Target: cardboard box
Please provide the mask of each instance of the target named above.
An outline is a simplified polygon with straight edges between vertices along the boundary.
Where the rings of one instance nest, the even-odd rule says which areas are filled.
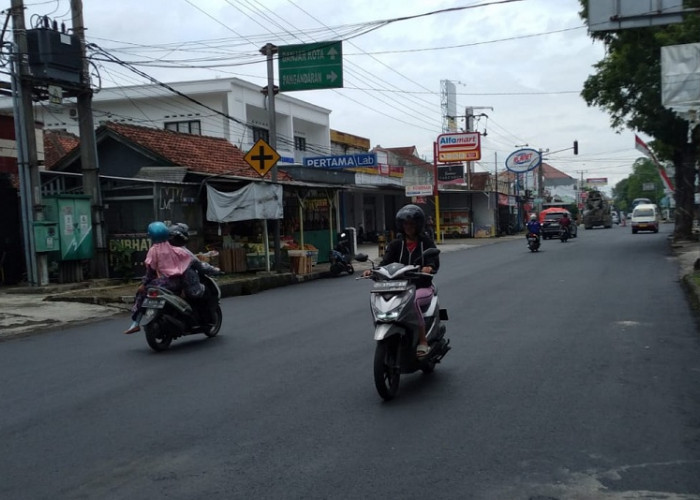
[[[300,275],[311,274],[312,270],[311,258],[304,255],[305,256],[290,256],[290,265],[291,271],[295,274]]]

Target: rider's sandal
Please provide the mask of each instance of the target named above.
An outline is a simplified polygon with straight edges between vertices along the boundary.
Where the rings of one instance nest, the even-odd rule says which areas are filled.
[[[416,355],[418,358],[422,358],[426,356],[430,351],[431,350],[430,346],[426,345],[418,345],[416,351]]]

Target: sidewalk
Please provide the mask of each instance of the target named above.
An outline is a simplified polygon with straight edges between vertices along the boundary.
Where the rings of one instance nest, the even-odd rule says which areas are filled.
[[[0,341],[12,337],[26,335],[42,331],[87,323],[119,314],[126,316],[131,306],[138,282],[125,283],[117,280],[101,279],[69,284],[51,284],[39,287],[19,286],[0,287]],[[328,262],[313,266],[312,274],[296,275],[288,271],[279,273],[268,272],[230,274],[217,278],[223,297],[254,294],[267,289],[295,284],[322,278],[330,278]],[[438,245],[442,252],[456,251],[521,238],[522,234],[496,238],[448,239]],[[378,244],[363,244],[358,247],[358,253],[364,253],[378,263]],[[372,266],[369,262],[363,263],[352,261],[357,273]],[[344,274],[335,279],[348,279]]]

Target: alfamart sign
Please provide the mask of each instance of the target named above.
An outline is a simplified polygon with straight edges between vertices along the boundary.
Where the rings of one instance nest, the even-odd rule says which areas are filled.
[[[470,161],[477,161],[481,159],[480,136],[479,132],[467,132],[465,133],[448,133],[439,135],[437,141],[438,162],[443,162]]]
[[[538,167],[541,163],[541,154],[537,151],[533,149],[520,149],[510,154],[505,162],[506,168],[510,171],[516,173],[525,173]]]

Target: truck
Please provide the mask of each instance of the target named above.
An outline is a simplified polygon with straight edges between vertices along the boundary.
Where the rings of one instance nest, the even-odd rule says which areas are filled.
[[[610,205],[604,194],[597,190],[593,190],[588,193],[583,214],[583,221],[585,229],[591,229],[597,226],[602,226],[605,228],[612,228],[612,217]]]

